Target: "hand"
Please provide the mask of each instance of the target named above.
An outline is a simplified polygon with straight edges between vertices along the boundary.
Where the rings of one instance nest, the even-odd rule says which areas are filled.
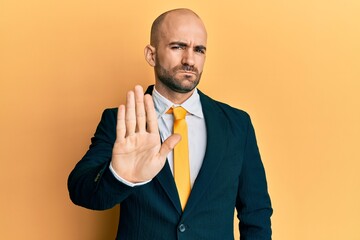
[[[154,106],[152,97],[148,94],[144,95],[143,90],[141,86],[135,86],[134,91],[127,92],[126,106],[120,104],[118,111],[116,133],[116,139],[113,148],[111,165],[118,175],[130,182],[134,183],[148,181],[155,177],[164,165],[168,154],[180,140],[181,136],[177,134],[173,134],[161,144],[157,121],[157,117]]]

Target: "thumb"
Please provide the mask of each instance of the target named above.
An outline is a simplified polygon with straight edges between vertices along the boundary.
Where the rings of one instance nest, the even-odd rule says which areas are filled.
[[[181,135],[179,134],[173,134],[165,140],[161,146],[159,153],[160,157],[165,158],[174,148],[180,141],[181,139]]]

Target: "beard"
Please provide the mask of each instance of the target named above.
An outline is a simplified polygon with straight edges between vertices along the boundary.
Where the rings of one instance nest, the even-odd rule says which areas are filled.
[[[164,85],[168,88],[175,92],[180,93],[187,93],[192,91],[199,83],[201,78],[202,73],[203,72],[199,73],[198,69],[192,66],[186,65],[178,65],[173,68],[169,70],[165,69],[157,60],[157,63],[154,68],[157,79]],[[183,77],[179,78],[175,77],[175,76],[178,71],[187,71],[192,73],[187,74],[185,73]],[[195,79],[191,79],[194,77],[193,74],[195,75]]]

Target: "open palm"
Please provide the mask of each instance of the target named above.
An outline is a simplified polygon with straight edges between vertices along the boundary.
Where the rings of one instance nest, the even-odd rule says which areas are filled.
[[[116,140],[113,148],[112,159],[111,163],[113,168],[119,176],[128,181],[134,183],[148,181],[157,175],[164,165],[168,154],[180,140],[180,136],[176,134],[172,135],[161,144],[160,139],[156,114],[153,103],[152,97],[148,94],[144,96],[143,90],[141,86],[135,86],[134,91],[129,91],[127,95],[126,105],[120,105],[118,111],[116,133]]]

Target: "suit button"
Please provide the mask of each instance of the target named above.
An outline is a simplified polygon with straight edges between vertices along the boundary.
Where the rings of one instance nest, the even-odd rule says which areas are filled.
[[[183,233],[184,232],[186,231],[186,226],[184,224],[180,224],[178,228],[179,231]]]

